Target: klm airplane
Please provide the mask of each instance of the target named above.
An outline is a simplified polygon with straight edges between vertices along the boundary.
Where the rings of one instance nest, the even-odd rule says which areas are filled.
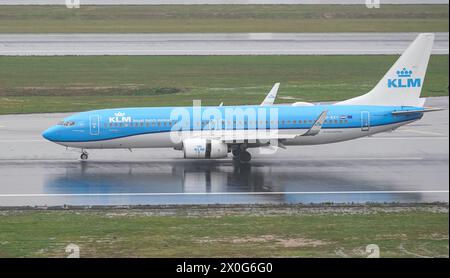
[[[185,159],[205,159],[226,158],[230,152],[240,162],[248,162],[251,158],[248,148],[285,148],[290,145],[305,145],[333,143],[367,136],[377,133],[394,130],[401,126],[421,119],[424,113],[441,109],[424,107],[425,100],[420,95],[434,39],[434,34],[425,33],[418,36],[372,90],[364,95],[330,105],[317,105],[302,102],[289,105],[273,105],[279,86],[277,82],[261,105],[235,106],[208,106],[144,108],[124,108],[97,110],[79,113],[66,118],[43,133],[43,138],[61,145],[81,149],[81,159],[85,161],[88,157],[87,149],[173,148],[183,152]]]

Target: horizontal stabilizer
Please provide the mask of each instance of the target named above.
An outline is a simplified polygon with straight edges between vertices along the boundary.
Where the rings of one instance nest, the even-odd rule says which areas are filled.
[[[403,110],[393,111],[392,114],[395,115],[404,115],[420,113],[430,112],[441,111],[446,109],[444,108],[434,108],[428,107],[430,108],[425,108],[422,110]]]

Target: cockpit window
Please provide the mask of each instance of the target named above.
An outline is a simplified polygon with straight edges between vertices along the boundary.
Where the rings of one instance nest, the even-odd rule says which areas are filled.
[[[60,121],[56,124],[58,125],[65,126],[71,126],[75,125],[75,122],[73,121]]]

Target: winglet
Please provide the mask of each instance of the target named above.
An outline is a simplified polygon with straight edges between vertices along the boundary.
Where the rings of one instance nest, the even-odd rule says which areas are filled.
[[[326,110],[322,112],[314,123],[312,127],[304,134],[301,136],[313,136],[317,135],[320,131],[327,116],[327,110]]]
[[[274,85],[264,100],[261,104],[261,106],[269,106],[273,105],[274,102],[276,98],[280,84],[281,83],[275,83]]]

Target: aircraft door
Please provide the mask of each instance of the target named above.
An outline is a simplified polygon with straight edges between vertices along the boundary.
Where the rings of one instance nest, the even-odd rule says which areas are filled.
[[[90,115],[90,135],[99,135],[99,127],[99,115]]]
[[[361,131],[369,131],[370,127],[370,113],[367,111],[362,111],[361,114]]]

